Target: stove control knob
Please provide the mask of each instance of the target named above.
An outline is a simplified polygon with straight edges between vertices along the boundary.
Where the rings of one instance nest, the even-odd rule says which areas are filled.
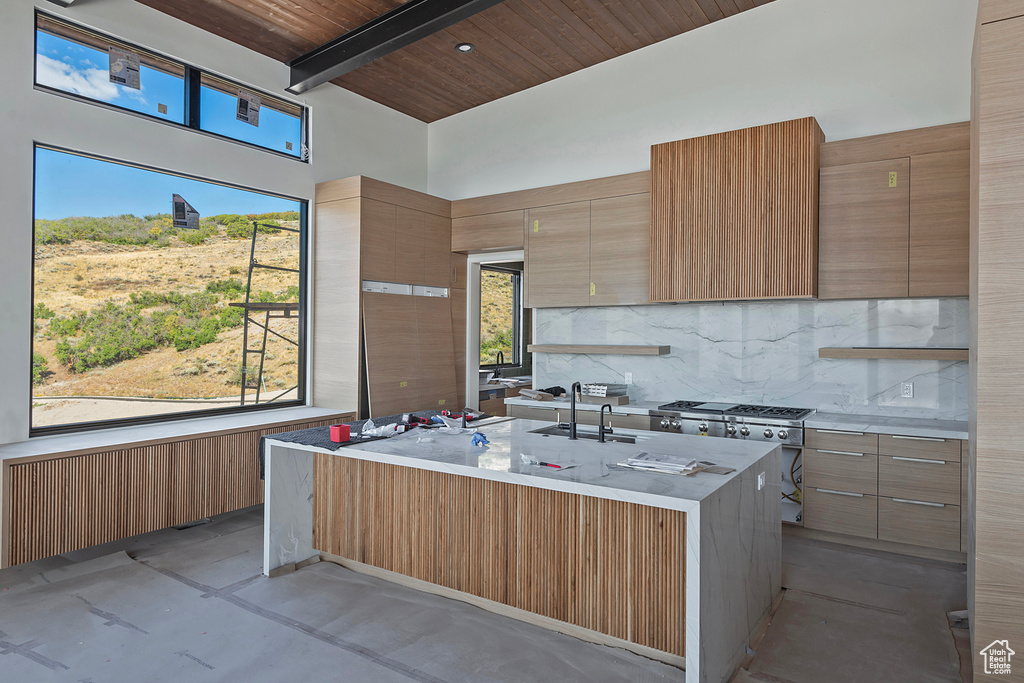
[[[671,424],[672,428],[676,429],[677,431],[682,429],[681,428],[682,424],[681,421],[676,419],[677,420],[672,420]]]
[[[706,423],[701,423],[699,426],[699,432],[704,433],[708,432],[708,427]]]
[[[765,429],[764,432],[764,437],[767,438],[771,438],[773,435],[773,431],[770,429]]]
[[[740,432],[741,435],[745,437],[749,435],[750,431],[748,427],[744,426],[745,427],[741,427]]]
[[[785,430],[780,430],[778,433],[778,438],[779,436],[780,440],[784,440],[788,438],[788,432]]]
[[[726,428],[727,434],[730,436],[735,436],[737,432],[736,426],[732,425],[728,425]]]
[[[660,422],[660,426],[662,429],[666,429],[670,428],[671,423],[668,417],[662,419]]]

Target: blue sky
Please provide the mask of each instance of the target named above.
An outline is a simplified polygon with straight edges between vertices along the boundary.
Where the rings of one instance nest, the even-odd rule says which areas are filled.
[[[227,213],[250,214],[300,210],[299,202],[195,180],[182,178],[175,175],[140,169],[37,147],[36,157],[35,218],[56,219],[72,216],[106,216],[128,214],[139,216],[171,212],[172,193],[179,193],[203,216]]]
[[[158,117],[172,122],[184,123],[184,83],[183,78],[141,65],[140,70],[140,91],[109,82],[109,56],[106,52],[37,30],[36,79],[41,84]],[[300,157],[302,128],[300,119],[261,105],[258,127],[238,120],[236,116],[237,97],[205,86],[201,88],[200,108],[201,114],[200,127],[208,131]],[[166,113],[160,113],[159,104],[167,107]],[[286,143],[291,143],[292,149],[287,149]]]

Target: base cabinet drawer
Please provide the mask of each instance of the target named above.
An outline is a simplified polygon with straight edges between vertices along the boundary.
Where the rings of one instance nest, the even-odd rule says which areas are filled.
[[[804,448],[802,455],[804,481],[807,486],[873,495],[877,493],[877,455],[846,451]]]
[[[957,461],[945,461],[913,457],[878,455],[878,495],[889,497],[955,505],[959,505],[961,496],[961,463]]]
[[[861,493],[805,486],[803,496],[803,526],[807,528],[870,538],[877,538],[877,501],[875,496]]]
[[[878,435],[873,433],[867,433],[820,429],[806,429],[804,445],[809,448],[867,453],[873,454],[878,452]]]
[[[605,411],[605,423],[607,427],[610,423],[612,428],[640,430],[650,430],[650,416],[633,414],[617,413],[613,411],[610,418]],[[600,423],[600,413],[594,411],[577,409],[577,424],[596,426]],[[564,421],[568,421],[568,411],[566,409]]]
[[[507,405],[507,415],[512,417],[550,422],[556,422],[559,418],[559,412],[556,408],[548,409],[512,404]],[[567,421],[569,412],[566,408],[563,412]]]
[[[924,458],[951,461],[961,461],[961,441],[957,439],[949,439],[928,437],[891,435],[883,434],[878,436],[878,453],[887,455]]]
[[[878,501],[878,538],[882,540],[954,551],[960,551],[960,506],[905,499],[884,497],[879,496]]]

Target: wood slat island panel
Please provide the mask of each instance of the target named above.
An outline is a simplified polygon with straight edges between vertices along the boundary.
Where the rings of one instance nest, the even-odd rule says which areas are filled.
[[[680,656],[684,656],[685,572],[685,513],[647,506],[316,452],[314,463],[313,547],[323,552],[462,592]]]
[[[259,477],[258,448],[261,436],[331,424],[354,417],[350,412],[317,419],[213,435],[167,440],[163,442],[125,447],[63,457],[56,455],[49,458],[5,465],[4,507],[11,524],[4,540],[4,566],[19,564],[189,522],[262,503],[265,489]]]

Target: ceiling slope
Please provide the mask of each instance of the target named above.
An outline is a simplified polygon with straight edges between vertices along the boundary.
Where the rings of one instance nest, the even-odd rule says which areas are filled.
[[[331,81],[337,85],[426,122],[435,121],[770,2],[764,0],[507,0],[504,2]],[[140,0],[139,2],[285,63],[403,4],[392,0]],[[466,54],[455,51],[456,44],[470,42],[476,49]]]

